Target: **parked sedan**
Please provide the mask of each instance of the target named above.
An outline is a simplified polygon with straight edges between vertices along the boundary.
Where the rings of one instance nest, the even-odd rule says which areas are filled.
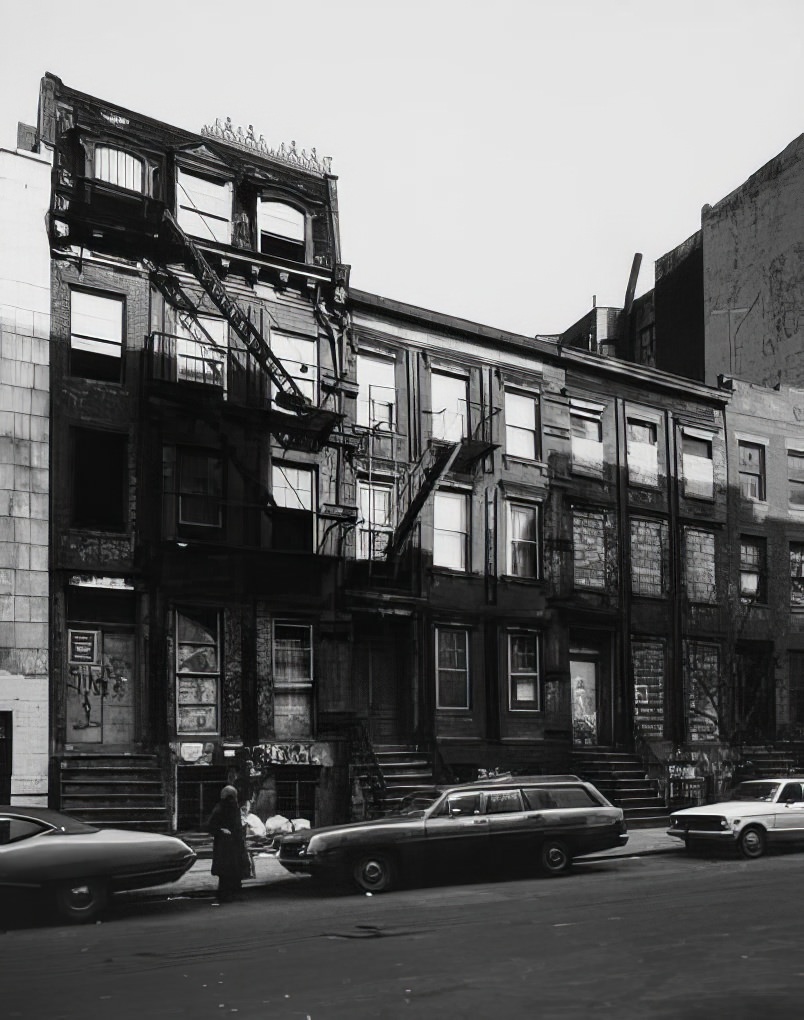
[[[92,920],[103,910],[111,892],[146,887],[174,881],[182,876],[196,860],[195,852],[179,839],[161,834],[97,828],[57,811],[24,806],[0,806],[0,888],[25,889],[42,889],[51,892],[60,915],[69,921],[84,922]]]
[[[337,878],[348,877],[362,891],[379,892],[391,889],[402,876],[419,873],[428,876],[439,869],[451,873],[463,867],[475,871],[486,868],[504,875],[519,865],[538,867],[549,876],[567,872],[574,857],[625,845],[628,838],[622,810],[611,805],[596,788],[574,776],[537,776],[497,779],[456,786],[427,788],[408,797],[398,815],[290,834],[281,840],[278,860],[290,872]]]
[[[683,840],[688,850],[707,845],[734,845],[744,857],[751,859],[761,857],[769,846],[804,843],[804,784],[801,779],[782,777],[741,782],[727,801],[684,809],[673,813],[668,833]]]

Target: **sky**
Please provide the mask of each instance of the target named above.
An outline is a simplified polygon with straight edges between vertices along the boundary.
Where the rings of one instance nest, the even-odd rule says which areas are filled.
[[[239,0],[235,3],[92,0],[6,0],[0,6],[3,52],[0,64],[0,147],[14,148],[17,120],[35,124],[40,76],[50,70],[69,86],[191,131],[228,116],[276,146],[282,141],[331,156],[338,182],[343,260],[352,265],[351,283],[357,288],[525,335],[561,333],[596,304],[622,306],[634,253],[644,254],[637,294],[652,287],[654,261],[697,231],[703,204],[718,202],[804,131],[804,4],[799,0],[330,0]]]

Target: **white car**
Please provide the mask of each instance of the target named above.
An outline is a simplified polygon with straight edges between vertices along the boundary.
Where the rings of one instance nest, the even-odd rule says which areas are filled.
[[[734,845],[744,857],[753,859],[762,856],[769,846],[804,843],[804,780],[785,777],[746,781],[739,784],[728,801],[688,808],[672,813],[668,834],[682,839],[688,849],[717,844]]]

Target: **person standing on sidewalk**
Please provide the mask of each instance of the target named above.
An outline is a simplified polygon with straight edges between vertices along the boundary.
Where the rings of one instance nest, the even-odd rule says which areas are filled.
[[[246,848],[240,808],[235,787],[227,785],[222,789],[219,802],[212,811],[207,826],[209,833],[214,837],[211,875],[218,877],[218,891],[217,902],[221,903],[233,900],[240,891],[243,878],[249,876],[248,852]]]

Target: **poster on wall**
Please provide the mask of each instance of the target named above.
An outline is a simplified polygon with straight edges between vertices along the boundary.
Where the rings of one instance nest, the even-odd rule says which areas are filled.
[[[68,634],[68,644],[69,648],[68,659],[71,664],[97,664],[99,660],[99,631],[93,630],[77,630],[69,629]]]

